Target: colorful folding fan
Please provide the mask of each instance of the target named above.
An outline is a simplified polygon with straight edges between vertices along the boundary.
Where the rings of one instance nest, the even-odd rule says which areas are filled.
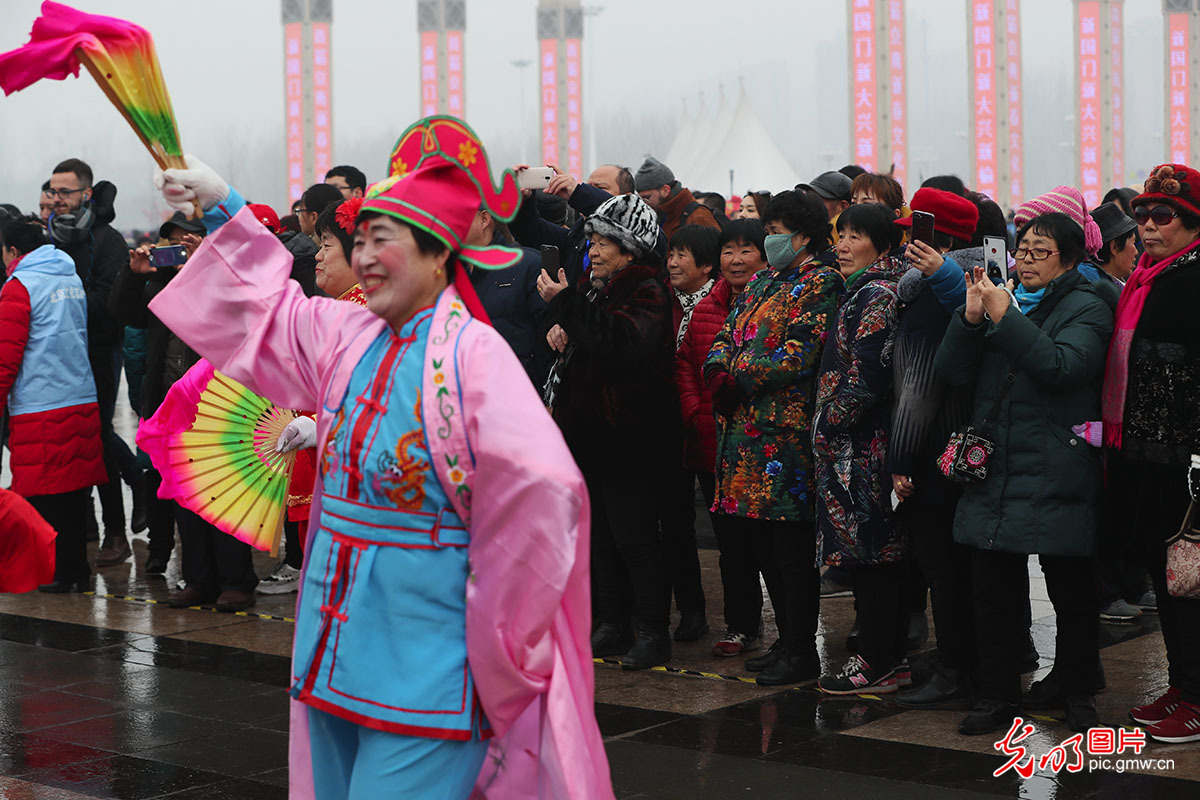
[[[161,168],[185,168],[173,109],[162,75],[152,37],[145,29],[126,21],[111,17],[83,13],[71,7],[47,0],[42,4],[40,16],[34,23],[29,44],[0,55],[0,85],[8,95],[45,78],[59,80],[78,74],[81,63],[86,66],[108,98],[122,114]]]
[[[256,548],[277,554],[279,533],[285,518],[289,478],[296,452],[275,453],[275,445],[284,428],[298,415],[293,411],[280,408],[214,369],[212,364],[202,359],[171,387],[156,414],[141,423],[136,439],[163,477],[158,497],[174,500],[221,530]]]

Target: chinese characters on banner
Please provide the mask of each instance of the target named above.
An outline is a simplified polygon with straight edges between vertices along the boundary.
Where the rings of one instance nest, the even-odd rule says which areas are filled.
[[[1122,185],[1126,184],[1124,164],[1123,95],[1123,35],[1122,4],[1113,2],[1110,11],[1110,56],[1109,75],[1111,99],[1111,180],[1113,185]]]
[[[464,114],[463,59],[463,31],[446,31],[447,108],[448,113],[461,118]]]
[[[303,85],[302,52],[302,23],[287,23],[285,27],[285,60],[286,144],[287,178],[289,203],[299,199],[306,186],[304,176]]]
[[[993,0],[973,0],[971,5],[972,23],[971,56],[973,85],[975,168],[974,184],[976,190],[999,201],[998,182],[999,150],[997,138],[995,35]]]
[[[1169,151],[1171,163],[1190,164],[1190,113],[1189,100],[1190,88],[1189,59],[1189,13],[1171,13],[1169,17],[1169,85],[1170,89],[1169,106],[1170,121],[1169,128],[1170,136]]]
[[[1023,199],[1023,131],[1020,38],[1018,9],[1019,4],[1018,0],[1006,0],[1006,34],[1009,156],[1009,203],[1015,208]]]
[[[558,43],[557,39],[541,39],[540,70],[541,101],[542,117],[542,163],[555,164],[559,163],[558,120],[557,48]]]
[[[567,146],[567,164],[566,171],[580,181],[583,175],[581,109],[581,83],[582,79],[581,60],[581,40],[573,38],[565,41],[566,54]]]
[[[421,111],[423,117],[438,114],[439,98],[437,53],[438,49],[438,33],[434,31],[423,31],[420,38],[421,58]]]
[[[906,169],[907,165],[906,130],[907,126],[906,111],[904,12],[903,0],[888,0],[889,83],[890,87],[891,155],[892,153],[893,176],[902,186],[906,186]]]
[[[332,167],[331,156],[332,144],[330,91],[331,93],[329,23],[312,23],[313,89],[314,182],[322,182],[327,171]]]
[[[1099,45],[1100,23],[1099,3],[1094,0],[1078,3],[1078,42],[1080,83],[1079,87],[1080,187],[1089,209],[1098,205],[1102,194],[1101,160],[1102,152],[1100,121],[1101,90]]]
[[[853,136],[854,152],[853,161],[871,173],[877,171],[877,140],[875,40],[875,11],[874,0],[852,0],[851,15],[852,56],[854,100],[854,132]]]

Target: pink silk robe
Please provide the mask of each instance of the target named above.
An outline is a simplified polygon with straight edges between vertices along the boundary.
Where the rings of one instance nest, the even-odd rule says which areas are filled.
[[[490,327],[470,319],[461,328],[454,365],[473,465],[469,555],[472,573],[467,585],[467,651],[482,704],[495,732],[473,798],[613,798],[607,761],[594,715],[594,676],[590,650],[589,511],[586,485],[560,434],[507,343]],[[362,307],[325,298],[305,298],[298,284],[288,280],[292,255],[245,209],[208,238],[149,307],[189,345],[225,373],[282,406],[318,409],[318,441],[323,442],[356,363],[387,323]],[[290,758],[290,797],[313,798],[306,708],[293,700]],[[440,297],[430,336],[437,336],[451,306],[463,309],[452,286]],[[432,432],[428,437],[433,463],[444,462],[447,446]],[[313,498],[313,518],[320,515],[321,487],[319,480]],[[437,422],[426,416],[429,431]]]

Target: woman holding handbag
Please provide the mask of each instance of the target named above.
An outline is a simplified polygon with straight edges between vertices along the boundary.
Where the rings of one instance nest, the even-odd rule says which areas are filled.
[[[1098,246],[1098,231],[1085,232],[1091,220],[1082,204],[1062,203],[1071,213],[1048,213],[1034,218],[1020,231],[1015,256],[1020,284],[1009,283],[1014,292],[993,284],[979,267],[967,276],[967,302],[951,320],[934,362],[936,371],[951,385],[975,387],[971,432],[990,447],[985,474],[966,484],[955,515],[954,540],[970,548],[979,671],[975,706],[958,727],[962,734],[977,735],[1005,729],[1012,723],[1021,697],[1019,656],[1025,647],[1023,579],[1029,554],[1038,555],[1057,620],[1056,666],[1062,685],[1069,688],[1065,699],[1068,727],[1079,732],[1099,724],[1093,700],[1099,668],[1095,540],[1102,487],[1100,453],[1071,427],[1096,418],[1104,357],[1112,327],[1111,312],[1076,266],[1088,256],[1088,242]]]
[[[1169,587],[1166,539],[1180,530],[1181,522],[1200,496],[1200,326],[1190,305],[1200,293],[1200,173],[1183,164],[1157,166],[1132,204],[1145,251],[1122,291],[1104,379],[1103,412],[1110,505],[1109,511],[1118,530],[1127,531],[1140,546],[1154,586],[1169,664],[1168,689],[1163,695],[1131,710],[1129,716],[1157,740],[1174,743],[1200,741],[1200,599],[1179,587]]]

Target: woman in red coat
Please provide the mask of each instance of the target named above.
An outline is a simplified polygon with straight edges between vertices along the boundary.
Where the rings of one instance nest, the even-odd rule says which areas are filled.
[[[90,574],[86,553],[85,526],[90,488],[106,482],[107,474],[103,464],[96,390],[87,355],[87,296],[70,257],[47,241],[44,228],[32,218],[8,218],[0,226],[0,253],[9,279],[0,292],[0,404],[6,405],[9,413],[9,449],[14,492],[24,497],[57,532],[54,581],[37,587],[43,592],[84,591]]]
[[[684,432],[684,468],[695,473],[711,509],[715,494],[716,432],[712,397],[702,378],[703,367],[714,339],[725,323],[731,307],[753,275],[767,265],[764,248],[765,230],[758,219],[738,219],[730,222],[720,234],[718,245],[721,277],[705,298],[697,304],[676,355],[675,379],[680,398]],[[720,566],[723,589],[726,633],[713,649],[713,655],[732,657],[760,647],[762,595],[750,545],[744,538],[729,536],[720,514],[710,514],[720,551]]]

